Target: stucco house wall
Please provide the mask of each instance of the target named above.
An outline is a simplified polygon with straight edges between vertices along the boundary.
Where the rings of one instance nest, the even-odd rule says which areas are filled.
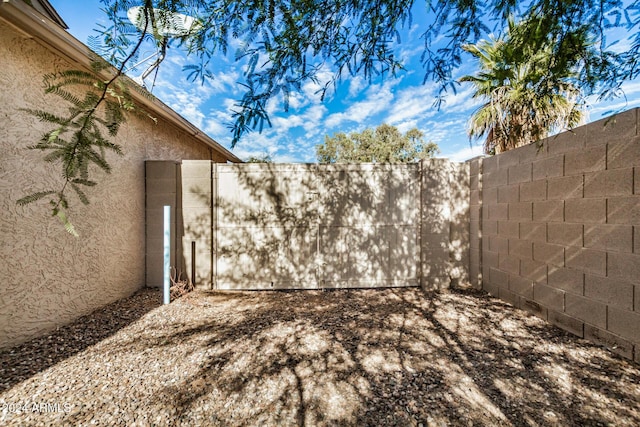
[[[58,52],[54,51],[22,29],[14,27],[0,16],[0,155],[0,200],[2,215],[0,221],[0,348],[10,346],[53,329],[97,308],[133,293],[145,284],[145,190],[144,161],[148,159],[200,159],[217,161],[238,160],[224,154],[224,148],[216,149],[214,140],[208,145],[199,138],[160,118],[157,124],[149,119],[131,117],[119,133],[115,141],[123,146],[124,156],[110,155],[108,159],[113,167],[112,175],[96,172],[99,185],[89,190],[90,205],[84,206],[74,199],[71,219],[81,237],[75,238],[66,232],[56,219],[49,216],[48,199],[23,207],[17,205],[16,200],[35,191],[61,188],[62,182],[58,164],[48,165],[43,162],[41,153],[26,147],[36,143],[49,127],[20,109],[64,109],[57,97],[44,94],[42,80],[44,74],[79,67]],[[166,109],[165,104],[157,103],[159,110]]]

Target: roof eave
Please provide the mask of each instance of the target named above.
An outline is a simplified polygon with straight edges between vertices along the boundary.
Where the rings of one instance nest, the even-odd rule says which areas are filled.
[[[27,37],[32,38],[57,54],[65,58],[71,62],[88,71],[92,71],[90,55],[94,53],[90,49],[54,22],[45,18],[39,13],[21,1],[11,0],[0,0],[0,17],[16,28]],[[242,160],[204,133],[157,98],[149,98],[136,91],[131,91],[131,95],[136,102],[148,110],[156,117],[171,123],[232,162],[242,162]],[[116,71],[112,66],[99,74],[100,78],[109,79],[115,75]]]
[[[48,0],[39,0],[39,3],[56,23],[65,29],[65,30],[69,28],[65,21],[62,18]]]

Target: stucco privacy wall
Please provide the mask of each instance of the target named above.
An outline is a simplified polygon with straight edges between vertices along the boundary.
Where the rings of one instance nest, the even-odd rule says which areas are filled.
[[[527,310],[579,336],[607,346],[621,355],[640,361],[640,138],[638,134],[639,109],[634,109],[544,140],[540,152],[533,144],[492,157],[473,160],[471,164],[471,256],[470,269],[473,283],[478,284],[480,275],[483,289],[519,307]]]
[[[298,164],[213,164],[207,161],[147,162],[147,285],[158,286],[162,283],[162,204],[174,206],[176,222],[172,222],[172,232],[177,233],[172,245],[172,263],[187,277],[191,276],[191,244],[196,243],[195,283],[200,287],[224,289],[285,289],[402,286],[422,286],[429,289],[441,289],[467,280],[468,250],[468,165],[451,162],[445,159],[431,159],[420,163],[399,165],[368,164],[324,165]]]
[[[60,188],[60,170],[55,166],[45,166],[41,154],[25,148],[37,142],[47,128],[20,108],[65,110],[55,97],[43,95],[42,76],[47,73],[75,67],[0,20],[0,118],[0,202],[2,206],[0,257],[0,267],[3,273],[0,296],[0,347],[11,345],[54,328],[106,304],[130,294],[145,284],[144,256],[145,234],[144,159],[211,159],[209,148],[189,135],[160,120],[156,126],[152,121],[132,117],[119,133],[117,142],[122,144],[125,156],[109,156],[114,171],[112,175],[97,173],[100,184],[89,192],[91,204],[85,208],[78,200],[74,202],[72,221],[81,235],[79,240],[69,235],[57,221],[49,217],[46,202],[18,208],[16,200],[34,191],[49,187]]]

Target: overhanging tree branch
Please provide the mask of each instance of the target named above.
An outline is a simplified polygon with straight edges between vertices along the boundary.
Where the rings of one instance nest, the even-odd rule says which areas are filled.
[[[118,88],[113,87],[123,74],[127,65],[137,54],[144,40],[149,23],[145,21],[144,27],[135,46],[117,68],[113,76],[108,81],[101,81],[88,72],[72,70],[45,76],[46,93],[57,95],[73,105],[67,118],[58,117],[42,110],[25,110],[45,122],[59,125],[53,130],[46,133],[38,144],[29,148],[50,152],[44,159],[49,162],[62,161],[64,182],[59,190],[42,190],[17,200],[19,206],[32,203],[48,196],[54,196],[50,201],[51,213],[61,221],[68,232],[77,237],[78,234],[70,220],[67,211],[70,206],[66,192],[70,186],[83,204],[89,204],[89,199],[81,187],[93,187],[97,183],[89,178],[89,164],[96,165],[105,172],[110,173],[111,167],[105,157],[105,149],[122,155],[121,147],[117,144],[109,142],[102,134],[100,126],[106,128],[110,136],[116,136],[119,128],[125,119],[122,110],[133,111],[134,105],[129,96],[126,83],[117,84]],[[74,85],[90,87],[82,100],[63,88]],[[93,65],[96,72],[107,67],[102,58],[96,58]],[[105,118],[97,117],[97,111],[105,104]],[[71,131],[71,140],[67,141],[61,138]],[[152,8],[151,0],[146,0],[145,7]]]
[[[118,151],[120,147],[101,135],[101,127],[113,136],[124,119],[123,112],[134,108],[127,96],[128,89],[120,78],[127,62],[135,60],[142,44],[158,33],[156,26],[169,21],[173,13],[183,13],[196,17],[199,26],[174,38],[194,62],[184,65],[190,79],[204,81],[213,77],[213,59],[237,47],[233,58],[244,73],[242,83],[245,91],[236,105],[231,125],[232,147],[248,132],[271,125],[266,107],[268,100],[281,96],[286,111],[291,94],[299,92],[306,82],[320,83],[320,96],[347,75],[360,75],[368,79],[378,76],[392,75],[405,67],[396,53],[400,30],[416,22],[424,42],[422,61],[425,82],[432,80],[440,84],[441,92],[456,90],[455,72],[465,58],[464,46],[486,37],[492,24],[500,30],[509,15],[528,22],[519,39],[515,38],[513,52],[535,52],[536,34],[545,33],[556,44],[551,47],[555,60],[551,67],[561,66],[567,60],[575,60],[578,74],[572,82],[588,93],[617,94],[623,81],[636,77],[640,71],[638,56],[640,45],[640,0],[624,3],[618,0],[425,0],[423,6],[412,0],[144,0],[144,10],[152,29],[140,31],[126,18],[126,12],[135,3],[127,0],[102,0],[110,25],[99,30],[101,36],[90,39],[90,46],[119,70],[112,80],[90,88],[84,98],[76,97],[63,89],[75,79],[84,82],[85,77],[61,73],[58,77],[66,83],[52,84],[52,92],[72,105],[73,114],[61,119],[37,111],[39,118],[56,125],[56,130],[48,132],[36,148],[50,151],[44,160],[63,161],[65,185],[52,206],[53,210],[69,207],[64,195],[67,183],[75,189],[89,181],[87,169],[89,162],[108,172],[109,165],[104,156],[105,150]],[[605,29],[625,26],[632,38],[632,46],[628,52],[615,52],[606,45]],[[594,49],[584,50],[576,58],[573,39],[585,35],[593,38]],[[44,191],[22,199],[23,204],[49,196]],[[60,129],[75,132],[70,141],[65,141]],[[428,13],[415,21],[413,15],[421,7]],[[332,74],[329,81],[321,81],[320,77],[328,69]],[[105,117],[98,117],[98,107],[105,109]],[[88,197],[76,190],[78,196],[83,203]]]

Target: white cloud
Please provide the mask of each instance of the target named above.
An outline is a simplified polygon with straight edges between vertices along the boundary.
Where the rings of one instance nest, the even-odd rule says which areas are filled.
[[[167,78],[163,73],[159,77],[154,89],[154,94],[173,109],[184,117],[198,128],[209,127],[216,128],[216,124],[210,124],[203,112],[205,109],[218,94],[232,92],[232,85],[235,85],[235,80],[238,74],[234,71],[227,73],[218,73],[213,81],[204,84],[185,82],[184,75],[174,79]],[[223,110],[226,114],[225,119],[229,117],[228,110],[236,101],[228,98],[222,101]],[[217,110],[214,114],[221,114]]]
[[[309,104],[309,99],[307,98],[303,95],[299,93],[292,93],[289,97],[289,107],[294,110],[297,110],[302,108]]]
[[[481,145],[474,144],[461,149],[456,151],[445,153],[444,152],[438,157],[445,157],[452,161],[459,162],[463,162],[470,159],[484,154]]]
[[[416,32],[421,29],[421,26],[416,23],[413,23],[408,33],[408,36],[411,40],[411,38],[415,37]]]
[[[416,127],[417,127],[417,120],[413,119],[415,120],[410,120],[402,122],[398,124],[396,124],[396,126],[400,132],[405,133],[410,130]]]
[[[420,45],[413,45],[415,46],[408,45],[408,46],[400,50],[399,58],[401,63],[406,64],[410,62],[414,57],[421,55],[424,50],[424,46]]]
[[[294,114],[272,117],[273,129],[277,134],[283,134],[296,127],[301,127],[308,133],[314,135],[318,133],[318,129],[321,123],[322,118],[326,113],[327,109],[323,104],[318,104],[307,108],[300,114]]]
[[[240,75],[238,71],[234,70],[230,70],[226,72],[219,72],[215,74],[213,79],[208,79],[206,84],[210,86],[213,90],[214,94],[220,93],[231,92],[238,92],[238,82],[240,79]]]
[[[365,79],[361,76],[356,76],[350,79],[349,80],[349,84],[348,95],[349,97],[353,97],[357,96],[366,85],[366,83]]]
[[[283,136],[278,134],[274,129],[268,129],[261,133],[253,132],[246,134],[238,144],[233,151],[239,158],[246,159],[253,156],[259,157],[267,154],[276,162],[290,163],[295,162],[315,162],[315,145],[317,141],[313,139],[301,138],[292,138],[287,135]]]
[[[166,59],[161,63],[158,69],[158,73],[153,92],[162,93],[166,92],[166,86],[173,86],[180,84],[180,89],[191,88],[195,90],[202,91],[208,96],[223,93],[237,93],[239,89],[238,81],[242,78],[239,72],[240,67],[235,64],[229,64],[225,57],[217,57],[215,64],[210,65],[213,77],[204,80],[203,83],[199,78],[194,81],[187,80],[189,72],[182,69],[185,65],[194,63],[195,58],[190,58],[182,51],[178,49],[169,49]],[[139,65],[127,74],[138,77],[143,73],[155,58],[151,59]],[[152,87],[154,76],[154,72],[146,78],[146,86]],[[146,52],[142,56],[148,56],[152,51]]]
[[[610,102],[598,104],[588,109],[588,113],[590,114],[590,121],[594,121],[606,115],[612,114],[640,106],[640,99],[629,100],[621,100],[618,102]]]
[[[280,97],[275,97],[270,99],[269,99],[266,104],[265,109],[268,115],[271,116],[275,114],[278,110],[282,108],[282,101]],[[234,103],[237,102],[234,99]]]
[[[326,127],[329,128],[333,128],[338,126],[344,122],[349,120],[348,114],[344,113],[332,113],[327,119],[325,123]]]
[[[205,91],[199,92],[192,88],[183,89],[171,84],[167,82],[163,82],[156,95],[172,108],[197,127],[201,128],[203,124],[205,116],[201,110],[202,105],[208,100],[209,96]]]
[[[640,79],[624,82],[621,87],[624,94],[624,96],[605,101],[598,101],[598,95],[593,95],[587,98],[587,110],[591,117],[591,121],[596,120],[606,115],[640,106]]]
[[[430,84],[428,85],[415,86],[404,89],[398,93],[397,100],[390,108],[386,121],[391,124],[395,124],[427,117],[432,117],[436,112],[433,106],[433,98],[434,86]]]
[[[458,90],[457,93],[450,93],[445,95],[443,104],[441,108],[443,110],[447,113],[468,113],[470,115],[476,108],[482,104],[481,100],[472,98],[472,96],[474,89],[470,84],[462,90]]]
[[[205,122],[203,130],[206,133],[211,136],[223,136],[228,135],[230,131],[224,123],[217,119],[208,118]]]
[[[323,118],[327,111],[327,108],[323,105],[314,105],[307,110],[304,115],[306,121],[303,125],[303,128],[308,132],[314,134],[318,134],[318,128],[321,123],[322,118]]]
[[[267,136],[266,133],[251,132],[251,133],[246,134],[236,146],[233,151],[237,156],[245,159],[251,156],[259,156],[266,153],[271,156],[278,151],[278,144],[277,139]]]
[[[298,157],[293,155],[287,154],[275,154],[272,158],[274,162],[279,163],[300,163],[301,161]]]
[[[282,117],[283,116],[276,117],[272,117],[271,119],[274,129],[279,133],[287,133],[290,129],[303,125],[303,117],[299,115],[289,115]]]
[[[373,85],[368,88],[366,92],[366,96],[364,100],[352,103],[344,113],[335,113],[329,116],[325,122],[325,127],[332,128],[337,126],[347,121],[361,123],[371,117],[388,109],[394,98],[393,87],[397,85],[400,80],[394,79],[389,79],[381,85]]]
[[[462,118],[455,119],[444,121],[431,120],[420,124],[420,129],[425,135],[426,140],[434,142],[438,144],[444,156],[447,156],[447,153],[451,152],[451,147],[463,146],[468,143],[465,127],[466,119]]]
[[[227,111],[233,109],[238,101],[236,99],[230,98],[225,98],[221,103]]]
[[[327,83],[331,82],[334,77],[334,73],[330,69],[328,66],[324,65],[317,71],[316,75],[317,83],[311,80],[309,80],[302,85],[302,92],[306,97],[306,98],[315,102],[320,102],[320,95],[319,91],[323,89]],[[327,93],[328,95],[331,87],[331,86],[330,84]]]
[[[628,96],[634,94],[639,94],[640,92],[640,79],[637,79],[633,81],[628,81],[622,84],[622,89],[625,93]]]

